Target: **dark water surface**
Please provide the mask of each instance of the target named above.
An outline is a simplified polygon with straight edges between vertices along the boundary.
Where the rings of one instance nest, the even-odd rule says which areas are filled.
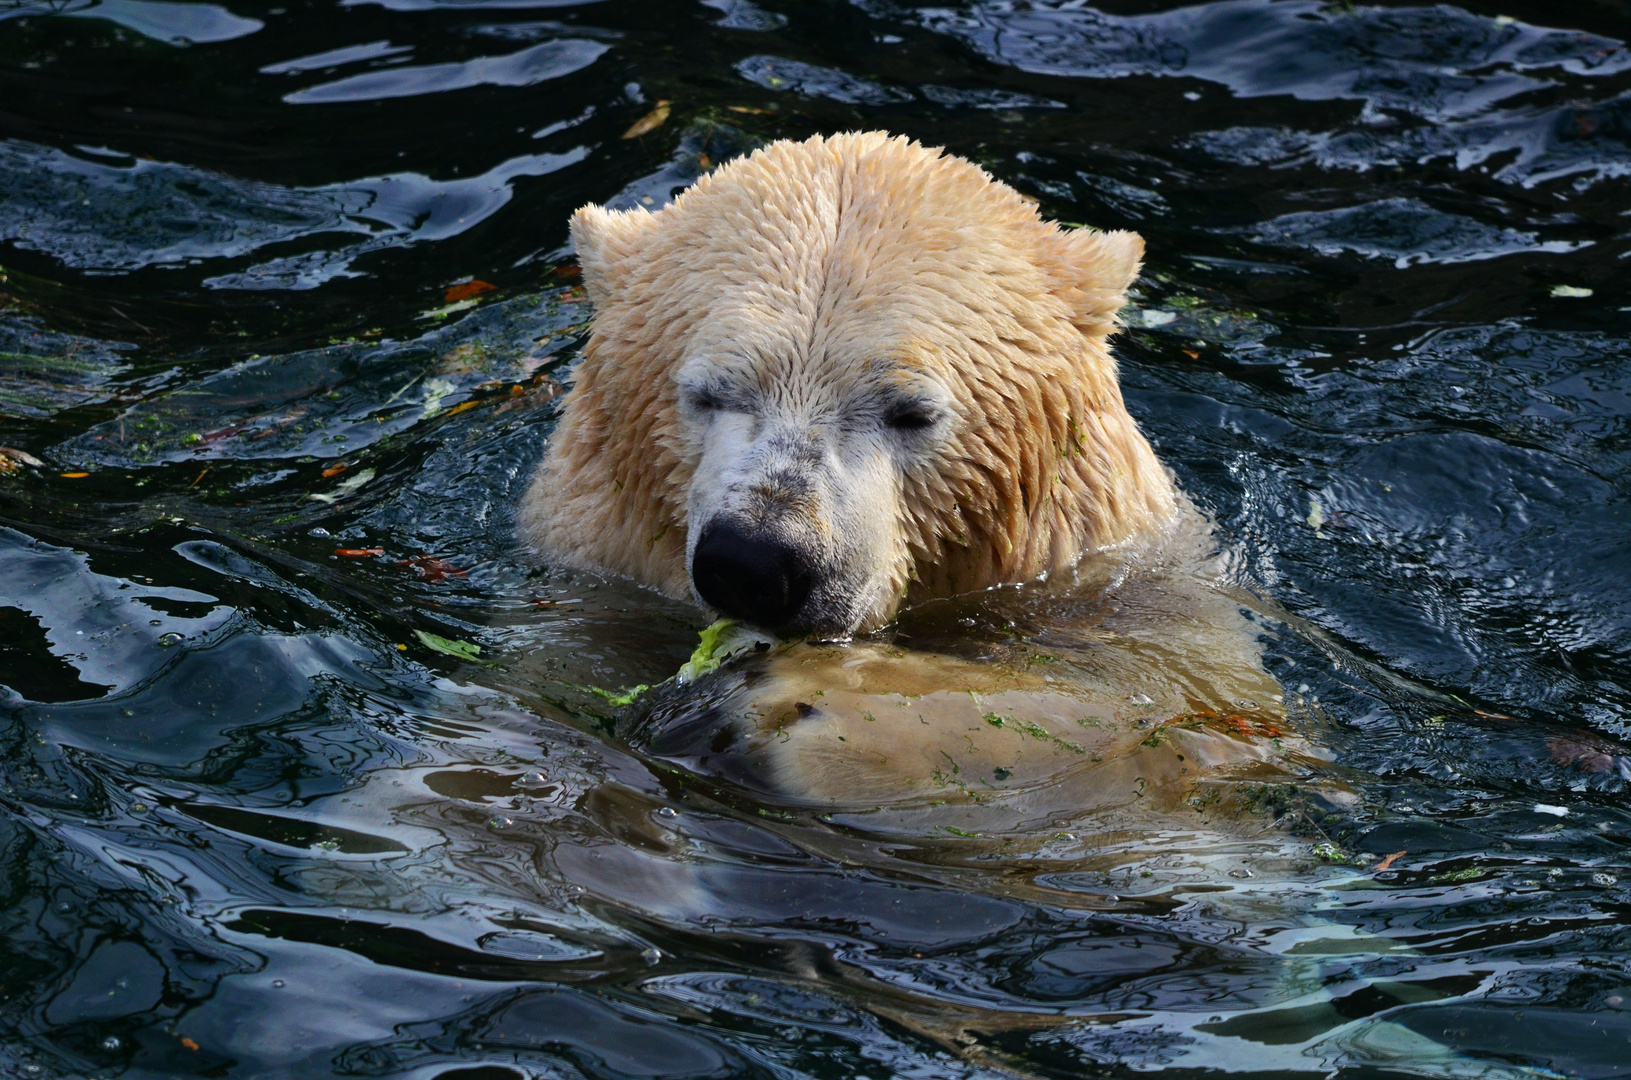
[[[1058,1077],[1150,1071],[1443,1077],[1631,1076],[1631,3],[1426,5],[1237,0],[1200,4],[631,3],[558,0],[0,0],[0,447],[0,578],[0,1075],[28,1077]],[[1269,664],[1359,800],[1336,806],[1294,786],[1261,790],[1234,843],[1179,831],[1085,844],[1067,830],[1010,858],[985,837],[880,835],[673,768],[610,734],[611,705],[586,690],[661,681],[690,653],[702,616],[625,585],[534,569],[512,550],[512,508],[549,432],[555,393],[585,328],[564,222],[586,200],[658,204],[718,160],[775,137],[879,126],[973,157],[1061,220],[1143,231],[1151,258],[1119,350],[1131,407],[1257,587],[1294,616],[1271,635]],[[443,640],[479,644],[490,669],[433,648]],[[662,101],[668,118],[642,136],[621,136]],[[505,678],[518,657],[556,680]]]

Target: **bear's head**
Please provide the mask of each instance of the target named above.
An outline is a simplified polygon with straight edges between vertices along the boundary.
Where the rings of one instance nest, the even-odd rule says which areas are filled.
[[[776,143],[718,169],[659,211],[581,208],[571,226],[595,320],[557,431],[524,505],[522,525],[532,543],[569,563],[617,572],[782,635],[846,636],[888,622],[902,602],[1028,579],[1071,566],[1081,555],[1158,528],[1175,506],[1171,482],[1125,408],[1107,342],[1144,248],[1136,233],[1062,229],[1041,220],[1032,204],[967,161],[879,132]]]

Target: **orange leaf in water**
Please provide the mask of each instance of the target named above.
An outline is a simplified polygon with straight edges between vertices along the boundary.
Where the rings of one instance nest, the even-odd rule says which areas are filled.
[[[473,279],[449,287],[444,294],[444,303],[454,303],[497,290],[497,285],[478,279]]]
[[[191,1051],[197,1052],[201,1047],[196,1041],[189,1037],[182,1037],[180,1041],[183,1046]]]
[[[350,467],[345,463],[338,463],[322,470],[321,476],[325,478],[331,477],[345,471]]]
[[[91,474],[87,472],[65,472],[59,475],[64,478],[75,479],[79,479],[88,477]]]
[[[622,139],[633,139],[644,135],[663,125],[670,116],[670,102],[666,100],[658,101],[655,108],[639,120],[623,133]]]
[[[397,561],[395,565],[411,569],[427,582],[438,583],[449,577],[466,577],[468,572],[442,559],[426,555],[420,555]]]
[[[1377,871],[1381,871],[1389,869],[1395,861],[1406,854],[1406,851],[1402,850],[1388,855],[1373,868]]]
[[[462,412],[479,406],[483,402],[476,400],[470,400],[461,403],[446,411],[446,416],[452,416]]]
[[[334,552],[334,556],[349,558],[363,558],[384,555],[384,548],[369,548],[361,549],[337,548]]]

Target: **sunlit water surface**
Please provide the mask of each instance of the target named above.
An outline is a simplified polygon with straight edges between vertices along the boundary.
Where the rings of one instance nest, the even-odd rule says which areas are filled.
[[[558,0],[0,0],[0,446],[0,722],[0,1075],[31,1077],[1062,1077],[1151,1071],[1442,1077],[1631,1077],[1631,12],[1625,1],[1421,6],[1243,0],[1198,4],[631,3]],[[564,221],[584,201],[656,206],[718,161],[775,137],[881,126],[972,157],[1059,220],[1141,230],[1151,255],[1118,349],[1130,407],[1217,530],[1297,730],[1316,748],[1287,783],[1239,784],[1224,809],[1115,829],[1069,813],[1007,829],[966,798],[912,819],[822,812],[654,754],[605,694],[670,676],[695,644],[701,614],[620,582],[535,568],[514,551],[510,523],[585,327]],[[1024,589],[909,616],[881,640],[1013,660],[1045,621]],[[1119,600],[1081,596],[1084,621]]]

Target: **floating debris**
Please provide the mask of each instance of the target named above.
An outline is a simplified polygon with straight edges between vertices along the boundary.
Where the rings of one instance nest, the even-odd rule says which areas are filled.
[[[366,468],[344,480],[329,493],[313,493],[308,497],[313,500],[332,505],[347,496],[354,493],[374,478],[375,470],[371,468]]]
[[[399,560],[394,565],[413,570],[418,576],[431,583],[438,583],[450,577],[466,577],[469,573],[440,558],[426,555],[421,555]]]
[[[497,663],[480,658],[481,647],[476,644],[448,638],[423,630],[415,629],[414,634],[423,645],[431,650],[469,662],[491,667],[498,667]]]
[[[663,100],[658,102],[655,108],[628,128],[620,137],[625,140],[634,139],[647,134],[662,126],[669,118],[671,105],[669,101]]]
[[[483,280],[474,278],[448,287],[444,294],[444,302],[450,304],[473,298],[491,292],[497,291],[498,286]]]

